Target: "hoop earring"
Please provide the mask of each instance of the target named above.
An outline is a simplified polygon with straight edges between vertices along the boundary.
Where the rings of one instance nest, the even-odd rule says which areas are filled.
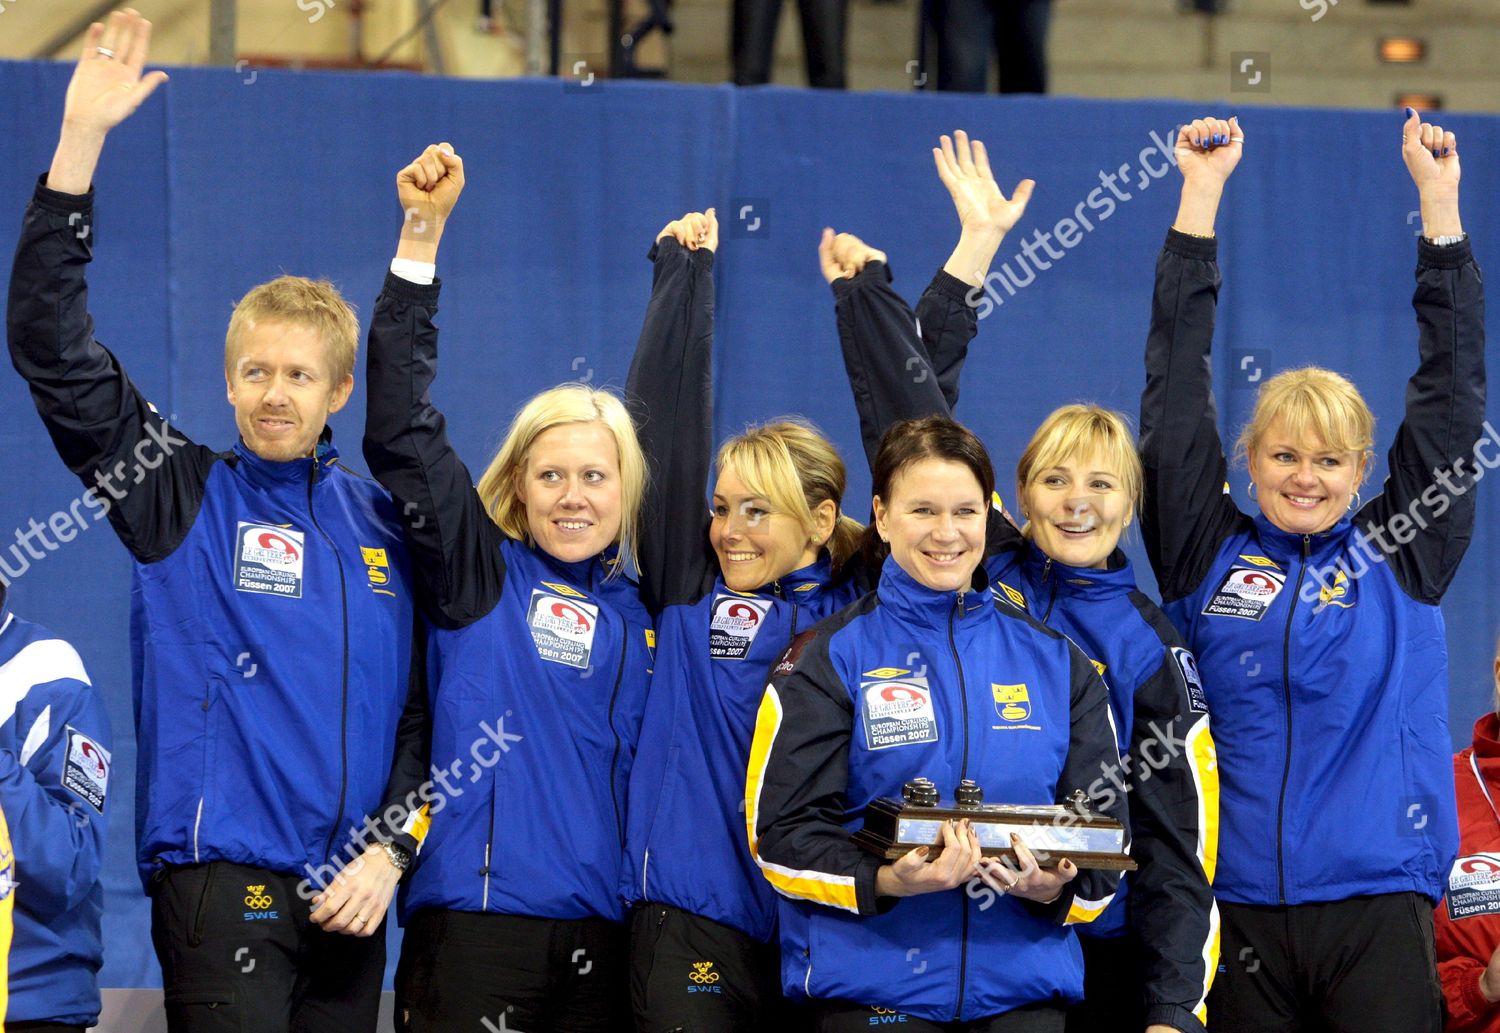
[[[1249,484],[1247,491],[1248,498],[1252,501],[1256,499],[1256,483],[1252,480]]]
[[[1346,508],[1350,511],[1356,511],[1362,507],[1362,499],[1358,490],[1355,490],[1352,497],[1349,506]]]

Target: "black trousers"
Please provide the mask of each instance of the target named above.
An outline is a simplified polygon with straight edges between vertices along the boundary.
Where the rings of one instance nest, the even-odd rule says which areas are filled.
[[[819,1009],[816,1033],[866,1033],[873,1028],[879,1029],[894,1022],[894,1028],[911,1033],[1063,1033],[1065,1026],[1065,1011],[1061,1006],[1048,1004],[1031,1005],[984,1019],[967,1022],[952,1022],[936,1023],[920,1019],[886,1008],[857,1005],[844,1002],[830,1002]]]
[[[368,938],[325,932],[309,920],[311,905],[297,894],[299,877],[226,862],[167,867],[158,874],[152,887],[152,940],[163,974],[168,1033],[325,1033],[330,1030],[371,1033],[376,1029],[385,959],[384,930]]]
[[[1442,996],[1436,968],[1431,902],[1419,894],[1407,892],[1285,907],[1261,907],[1221,903],[1221,963],[1208,1001],[1209,1033],[1438,1033],[1442,1028]]]
[[[999,58],[999,93],[1046,93],[1047,87],[1046,40],[1050,17],[1051,0],[933,0],[933,25],[937,38],[937,89],[950,91],[987,92],[989,59],[992,48]]]
[[[1079,935],[1085,966],[1084,999],[1067,1010],[1067,1033],[1139,1033],[1146,1028],[1143,988],[1144,974],[1140,951],[1133,937],[1128,932],[1123,936],[1108,939]]]
[[[759,942],[736,929],[669,905],[646,903],[635,908],[630,919],[630,986],[636,1033],[756,1033],[765,1029],[786,1033],[810,1029],[811,1013],[783,999],[779,982],[779,944]]]
[[[846,86],[846,36],[848,0],[798,0],[804,46],[808,85],[819,88],[842,89]],[[782,0],[734,0],[732,29],[733,81],[739,85],[759,85],[769,82],[776,34]]]
[[[555,920],[523,916],[428,909],[418,912],[407,924],[396,975],[396,1029],[402,1033],[624,1033],[631,1027],[625,984],[624,931],[621,924],[600,919]]]

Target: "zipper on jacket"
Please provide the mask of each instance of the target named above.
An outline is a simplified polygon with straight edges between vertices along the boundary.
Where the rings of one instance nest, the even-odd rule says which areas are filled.
[[[1286,906],[1283,829],[1285,802],[1292,755],[1292,711],[1290,681],[1290,639],[1295,609],[1310,552],[1310,536],[1303,535],[1303,547],[1297,582],[1290,603],[1284,636],[1283,651],[1283,682],[1286,722],[1286,741],[1284,766],[1278,803],[1277,824],[1277,866],[1279,903]]]
[[[647,880],[649,869],[649,862],[650,852],[648,847],[644,850],[642,871],[641,890],[641,899],[643,902],[649,900],[647,889]]]
[[[963,749],[960,779],[966,778],[969,747],[969,718],[966,686],[961,658],[957,648],[954,630],[954,612],[950,611],[948,629],[950,648],[958,673],[959,695],[963,718]],[[962,1010],[965,990],[967,954],[967,939],[969,920],[967,894],[958,894],[961,911],[961,936],[957,999],[955,1005],[954,1019],[956,1022]],[[965,593],[958,592],[955,609],[959,617],[965,614]]]
[[[194,825],[193,834],[194,863],[200,863],[199,848],[199,834],[204,800],[204,796],[200,796],[197,807]]]
[[[797,634],[798,621],[800,610],[800,605],[793,603],[790,638],[794,638]]]
[[[633,630],[627,622],[622,622],[622,639],[619,664],[609,704],[607,718],[614,741],[614,747],[610,769],[610,784],[612,804],[617,826],[617,836],[622,854],[626,848],[626,838],[625,825],[619,802],[616,773],[622,746],[621,738],[615,726],[614,716],[628,651],[628,639]]]
[[[1051,579],[1051,586],[1049,598],[1045,613],[1041,619],[1042,623],[1047,623],[1050,619],[1057,593],[1057,583],[1056,579]],[[1042,581],[1045,585],[1049,580],[1053,560],[1049,557],[1044,564],[1042,575]]]
[[[307,496],[309,517],[314,528],[330,547],[339,576],[342,622],[342,685],[340,735],[340,751],[341,765],[339,797],[336,810],[332,818],[324,852],[324,861],[333,856],[334,841],[340,825],[347,796],[348,762],[347,739],[349,671],[349,620],[347,594],[343,566],[337,547],[318,522],[313,507],[313,492],[318,470],[318,460],[314,457],[309,475]]]
[[[494,811],[497,801],[496,776],[492,771],[491,788],[491,798],[489,806],[488,827],[483,866],[479,872],[483,879],[481,911],[487,911],[491,868],[491,855],[494,833]]]

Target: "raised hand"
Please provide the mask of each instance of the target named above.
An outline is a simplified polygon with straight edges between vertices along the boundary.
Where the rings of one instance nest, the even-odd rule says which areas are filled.
[[[93,23],[86,32],[84,43],[66,94],[62,132],[46,185],[52,189],[80,195],[88,190],[107,133],[133,113],[168,76],[159,70],[143,76],[152,25],[132,8],[112,13],[106,23]]]
[[[719,228],[714,207],[702,213],[693,212],[685,214],[682,218],[669,222],[656,236],[657,241],[671,235],[680,245],[690,251],[695,251],[702,248],[715,253],[719,242]]]
[[[1178,167],[1186,182],[1224,185],[1239,162],[1243,152],[1244,134],[1236,118],[1225,120],[1211,117],[1196,120],[1180,128],[1174,149]]]
[[[888,262],[886,253],[867,245],[856,236],[846,233],[835,234],[832,228],[824,228],[819,246],[820,265],[825,278],[830,284],[839,279],[852,278],[859,274],[870,261]]]
[[[940,147],[933,148],[933,156],[939,177],[953,200],[962,228],[966,231],[986,231],[1002,235],[1010,231],[1021,217],[1032,195],[1035,184],[1031,179],[1020,180],[1009,199],[1001,191],[993,175],[984,144],[978,140],[971,141],[963,130],[956,130],[952,140],[946,134],[940,137]]]
[[[1411,108],[1406,108],[1407,119],[1403,127],[1402,155],[1412,179],[1419,188],[1450,185],[1456,189],[1460,178],[1460,164],[1455,133],[1444,131],[1442,127],[1421,121],[1420,114]]]
[[[446,220],[457,203],[465,182],[463,161],[454,151],[450,143],[431,144],[415,159],[399,171],[396,178],[398,195],[403,211],[403,223],[398,257],[433,263]]]
[[[1180,127],[1174,149],[1178,168],[1184,178],[1178,213],[1173,225],[1175,230],[1195,236],[1212,237],[1217,210],[1226,182],[1238,164],[1243,153],[1245,134],[1237,119],[1204,118]]]
[[[154,90],[169,77],[162,70],[142,75],[151,36],[151,23],[132,9],[112,13],[106,24],[94,23],[88,29],[80,56],[66,93],[64,124],[102,134],[112,129],[135,111]]]

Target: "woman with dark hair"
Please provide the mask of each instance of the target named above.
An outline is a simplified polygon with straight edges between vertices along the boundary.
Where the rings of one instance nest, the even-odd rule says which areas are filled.
[[[898,422],[882,441],[873,472],[874,534],[888,552],[877,590],[797,638],[774,670],[758,715],[746,787],[747,822],[753,856],[781,895],[782,987],[817,1002],[821,1031],[867,1028],[874,1010],[904,1014],[909,1029],[1062,1030],[1062,1000],[1082,993],[1082,958],[1070,924],[1090,921],[1109,905],[1119,874],[1078,868],[1066,858],[1045,869],[1019,839],[1012,840],[1016,865],[981,855],[978,837],[966,821],[942,827],[941,853],[922,846],[887,864],[849,841],[866,806],[919,776],[933,780],[946,797],[963,779],[977,782],[991,801],[1052,805],[1080,789],[1095,794],[1095,809],[1123,821],[1126,805],[1100,775],[1119,761],[1103,683],[1085,656],[1066,639],[972,586],[983,555],[994,468],[976,436],[947,417]]]
[[[1140,508],[1143,472],[1130,429],[1121,413],[1076,403],[1056,409],[1034,432],[1017,466],[1014,499],[1026,523],[1019,531],[996,509],[990,513],[985,573],[999,605],[1019,607],[1071,638],[1102,671],[1126,772],[1119,777],[1131,796],[1132,850],[1142,869],[1127,876],[1106,914],[1079,930],[1086,968],[1085,1000],[1069,1010],[1069,1029],[1086,1033],[1202,1033],[1207,992],[1218,961],[1218,918],[1210,886],[1217,854],[1217,778],[1206,703],[1192,655],[1160,609],[1138,589],[1130,563],[1118,543]],[[929,349],[924,338],[933,319],[917,320],[885,276],[860,273],[839,291],[839,325],[845,359],[866,442],[896,420],[949,411],[957,394],[957,368],[978,324],[972,307],[955,305],[942,321],[949,337],[942,349]],[[941,176],[962,213],[1004,208],[981,144],[958,135],[934,155]],[[883,254],[846,235],[843,249],[853,262]],[[966,279],[950,296],[983,284],[983,272],[972,264],[955,267]]]

